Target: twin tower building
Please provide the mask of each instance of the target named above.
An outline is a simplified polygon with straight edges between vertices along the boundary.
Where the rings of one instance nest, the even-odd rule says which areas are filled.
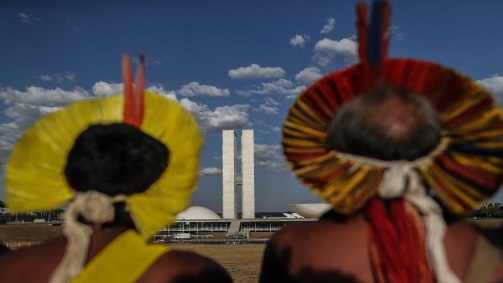
[[[242,130],[240,143],[241,147],[240,156],[237,150],[237,142],[238,138],[235,130],[224,130],[222,140],[222,165],[223,187],[223,213],[222,217],[225,219],[238,219],[237,206],[237,199],[239,191],[236,188],[241,185],[241,199],[242,211],[241,219],[255,219],[255,213],[254,177],[254,135],[253,130]],[[239,159],[241,162],[239,165]]]

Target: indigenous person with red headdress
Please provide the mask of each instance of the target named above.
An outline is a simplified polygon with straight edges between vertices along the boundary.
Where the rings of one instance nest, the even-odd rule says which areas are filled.
[[[120,95],[79,102],[59,110],[41,119],[28,129],[13,149],[6,168],[6,187],[7,205],[11,212],[17,212],[52,209],[68,203],[64,216],[63,232],[64,236],[38,246],[14,251],[0,257],[0,282],[49,282],[53,283],[76,282],[233,282],[227,272],[214,261],[194,253],[170,250],[167,246],[151,243],[153,235],[159,230],[173,223],[176,215],[190,204],[190,196],[196,185],[199,167],[199,156],[202,145],[202,138],[195,119],[175,102],[155,94],[143,92],[145,85],[143,59],[139,65],[139,75],[134,89],[130,56],[125,55],[123,60],[124,68],[124,95]]]
[[[316,193],[332,205],[332,209],[314,223],[288,225],[271,239],[265,251],[260,282],[371,282],[412,283],[503,282],[503,261],[500,248],[478,229],[460,218],[470,214],[500,187],[503,174],[503,113],[488,93],[473,81],[456,71],[433,63],[404,58],[388,59],[387,54],[390,7],[386,1],[374,1],[371,22],[367,22],[366,4],[357,5],[360,64],[330,74],[316,82],[301,94],[293,104],[284,124],[282,141],[285,156],[292,171]]]

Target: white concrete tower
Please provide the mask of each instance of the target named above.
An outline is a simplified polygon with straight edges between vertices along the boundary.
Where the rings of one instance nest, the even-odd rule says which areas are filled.
[[[223,130],[222,141],[222,162],[223,190],[223,213],[222,217],[225,219],[237,219],[236,202],[236,192],[235,188],[236,180],[236,136],[233,130]]]
[[[242,219],[255,219],[255,208],[254,185],[254,133],[251,129],[249,130],[243,130],[241,137],[241,162],[242,190]]]

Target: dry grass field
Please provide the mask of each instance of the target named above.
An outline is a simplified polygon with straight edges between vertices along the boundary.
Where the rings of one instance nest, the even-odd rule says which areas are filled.
[[[11,248],[16,248],[24,246],[35,245],[45,241],[49,239],[57,237],[61,235],[61,226],[54,226],[43,224],[24,224],[22,225],[0,225],[0,242],[5,244]]]
[[[236,283],[240,283],[257,282],[263,251],[266,245],[262,244],[232,245],[186,244],[171,244],[170,246],[174,249],[193,251],[214,259],[227,269]],[[24,246],[36,245],[46,240],[57,237],[61,235],[61,227],[42,224],[25,224],[23,225],[0,225],[0,241],[15,249]]]
[[[189,250],[211,258],[220,263],[231,275],[236,283],[245,283],[258,282],[258,277],[260,270],[262,256],[265,246],[264,244],[252,244],[230,245],[218,245],[200,244],[196,245],[182,244],[169,245],[174,249],[183,250]]]
[[[236,283],[242,283],[257,282],[260,270],[262,256],[265,246],[264,244],[210,245],[212,244],[171,244],[172,249],[186,250],[190,250],[214,259],[227,269]],[[35,245],[48,239],[61,235],[61,227],[42,224],[26,224],[22,225],[0,225],[0,242],[6,243],[12,248],[17,248],[21,246]],[[501,225],[502,220],[470,220],[478,225],[487,228],[494,228]]]

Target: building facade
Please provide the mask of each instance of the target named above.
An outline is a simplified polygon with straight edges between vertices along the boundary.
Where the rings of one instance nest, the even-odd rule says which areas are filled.
[[[243,130],[241,134],[241,150],[240,154],[241,160],[240,168],[238,169],[237,136],[234,130],[224,130],[222,134],[222,160],[223,194],[222,198],[223,204],[223,213],[222,217],[225,219],[237,219],[237,205],[236,201],[237,191],[237,186],[241,185],[241,200],[242,208],[241,210],[243,219],[255,219],[255,213],[254,177],[254,135],[253,130]]]

